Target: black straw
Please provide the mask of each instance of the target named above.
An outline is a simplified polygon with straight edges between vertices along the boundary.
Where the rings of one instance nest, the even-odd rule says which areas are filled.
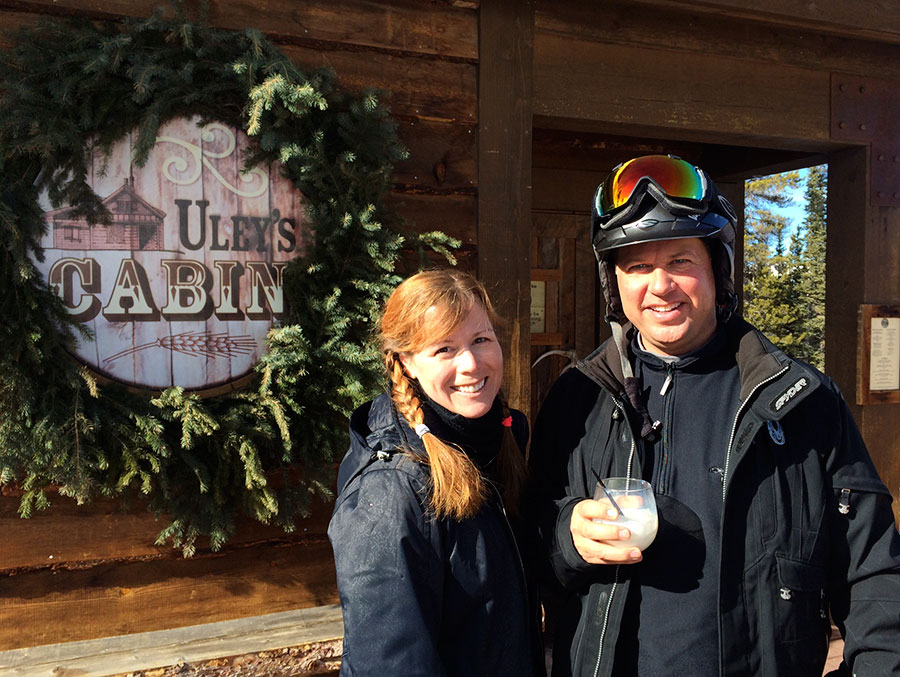
[[[617,511],[620,517],[623,513],[623,512],[611,495],[600,477],[596,470],[592,469],[593,472],[597,480],[598,484],[603,491],[605,495],[609,500],[612,505]]]

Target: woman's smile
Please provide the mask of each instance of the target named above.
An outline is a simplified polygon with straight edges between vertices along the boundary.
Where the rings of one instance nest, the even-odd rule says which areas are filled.
[[[490,410],[500,388],[503,370],[503,357],[494,329],[484,308],[476,304],[450,334],[416,352],[399,355],[401,362],[409,377],[417,380],[425,395],[444,408],[468,418],[476,418],[484,415]]]

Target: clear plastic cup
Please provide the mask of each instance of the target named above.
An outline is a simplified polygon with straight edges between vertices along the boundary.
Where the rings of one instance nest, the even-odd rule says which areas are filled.
[[[642,551],[652,543],[658,531],[658,514],[653,489],[649,483],[640,479],[620,477],[612,477],[602,480],[607,492],[605,492],[599,481],[595,489],[593,499],[613,507],[607,493],[611,496],[621,511],[617,519],[597,519],[593,521],[628,528],[632,535],[629,539],[615,542],[621,547],[636,546]]]

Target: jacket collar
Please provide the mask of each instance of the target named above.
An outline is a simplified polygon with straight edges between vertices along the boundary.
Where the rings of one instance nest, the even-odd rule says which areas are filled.
[[[624,377],[617,349],[612,339],[608,339],[595,350],[585,358],[576,362],[576,368],[583,373],[591,380],[603,387],[613,394],[624,398]],[[629,322],[622,326],[629,345],[634,335],[634,327]]]
[[[823,383],[821,375],[809,365],[789,357],[768,340],[763,334],[741,318],[734,318],[726,325],[726,331],[735,348],[741,380],[740,398],[742,402],[753,396],[752,408],[763,420],[779,420]]]
[[[821,377],[811,367],[789,357],[768,340],[764,335],[741,317],[733,316],[723,327],[726,340],[736,356],[741,382],[740,398],[742,403],[752,396],[756,397],[753,408],[762,417],[768,420],[778,420],[821,384]],[[576,367],[590,379],[624,400],[624,380],[616,347],[611,340],[607,340],[586,358],[576,363]],[[635,333],[634,328],[630,323],[623,326],[630,343]]]

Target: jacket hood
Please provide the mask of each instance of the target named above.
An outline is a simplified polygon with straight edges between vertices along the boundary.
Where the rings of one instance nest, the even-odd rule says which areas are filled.
[[[338,475],[337,488],[339,494],[349,481],[359,473],[374,460],[379,459],[386,460],[405,449],[424,454],[424,448],[420,440],[411,429],[405,420],[398,415],[388,395],[384,393],[373,400],[362,405],[353,412],[350,419],[350,448],[342,461]]]

